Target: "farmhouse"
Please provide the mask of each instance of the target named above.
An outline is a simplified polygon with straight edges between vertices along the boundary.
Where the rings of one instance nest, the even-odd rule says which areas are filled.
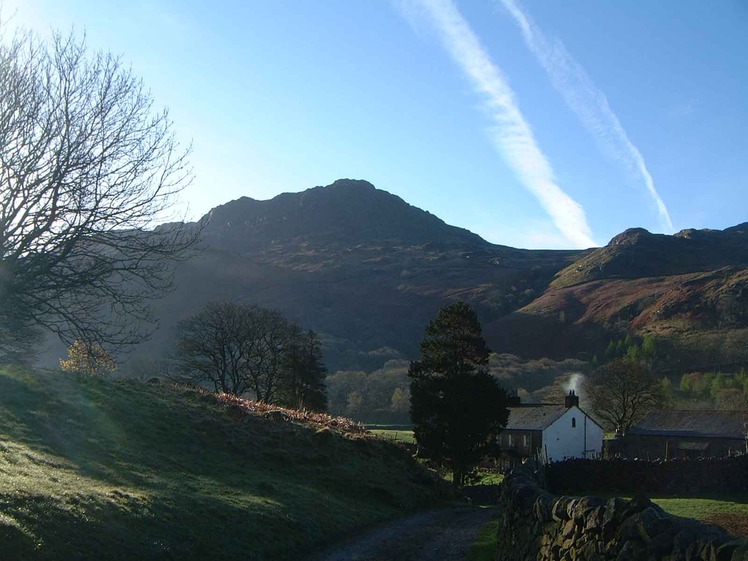
[[[622,456],[654,459],[658,458],[665,459],[689,457],[721,457],[748,452],[748,411],[710,410],[652,410],[620,440],[620,444],[614,445]]]
[[[604,431],[600,425],[579,408],[579,398],[572,390],[565,398],[565,404],[530,404],[522,405],[516,397],[513,405],[509,409],[510,413],[507,426],[502,431],[499,438],[501,449],[507,457],[516,459],[537,458],[544,462],[558,461],[568,458],[593,458],[601,454]]]

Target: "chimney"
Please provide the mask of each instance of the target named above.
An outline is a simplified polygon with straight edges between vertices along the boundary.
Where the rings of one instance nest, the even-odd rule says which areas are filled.
[[[576,394],[574,390],[570,390],[569,394],[565,396],[565,406],[567,409],[573,406],[579,406],[579,398]]]
[[[508,402],[507,407],[521,407],[521,399],[515,390],[513,390],[508,393]]]

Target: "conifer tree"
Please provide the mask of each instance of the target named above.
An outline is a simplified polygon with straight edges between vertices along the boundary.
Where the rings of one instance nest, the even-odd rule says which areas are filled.
[[[465,475],[495,443],[498,433],[508,420],[507,395],[487,370],[489,351],[481,333],[481,327],[476,314],[466,303],[458,302],[441,309],[437,318],[429,323],[420,346],[420,360],[411,363],[409,370],[411,401],[411,414],[415,437],[422,455],[442,463],[449,463],[453,472],[453,484],[462,485]]]
[[[318,335],[311,330],[305,332],[293,325],[291,343],[286,352],[283,380],[280,401],[285,405],[298,409],[305,409],[313,411],[325,411],[327,407],[327,398],[324,380],[327,374],[327,369],[324,364],[320,341]]]

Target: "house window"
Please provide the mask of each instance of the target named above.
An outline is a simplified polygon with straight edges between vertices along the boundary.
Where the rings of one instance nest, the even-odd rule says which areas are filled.
[[[576,421],[575,417],[572,417],[571,424],[572,428],[575,428],[576,426]]]

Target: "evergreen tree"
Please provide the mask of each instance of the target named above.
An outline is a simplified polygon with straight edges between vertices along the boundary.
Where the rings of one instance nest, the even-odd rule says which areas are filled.
[[[327,369],[324,365],[320,342],[317,334],[311,330],[304,332],[294,325],[291,341],[285,356],[284,372],[281,396],[280,400],[283,404],[296,409],[307,409],[313,411],[325,411],[327,407],[327,398],[324,380],[327,374]]]
[[[643,337],[641,348],[642,354],[644,359],[651,364],[655,361],[657,353],[657,345],[656,341],[655,336],[651,334],[648,334]]]
[[[617,356],[617,351],[616,342],[611,340],[605,350],[604,355],[604,361],[607,362],[614,360]]]
[[[472,469],[495,441],[498,434],[508,421],[507,395],[488,371],[489,350],[482,336],[480,324],[474,311],[466,303],[458,302],[441,309],[437,318],[429,323],[420,346],[420,360],[411,363],[409,370],[411,401],[411,416],[414,427],[414,434],[422,455],[441,463],[448,462],[452,469],[454,485],[461,485],[466,473]]]

